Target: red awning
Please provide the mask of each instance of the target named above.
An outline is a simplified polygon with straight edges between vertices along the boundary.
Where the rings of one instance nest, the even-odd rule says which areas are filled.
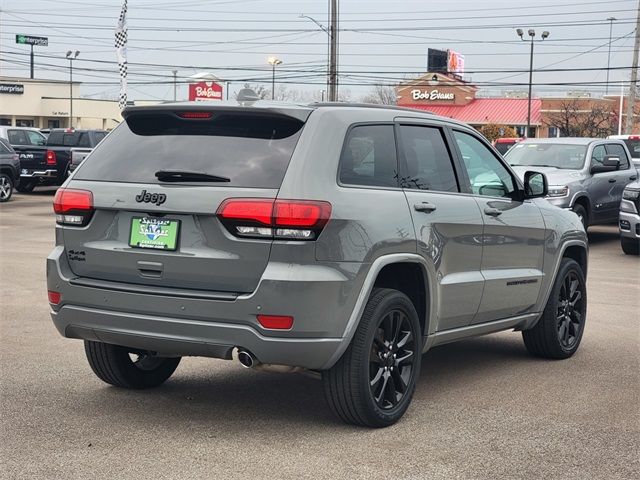
[[[527,110],[528,100],[517,98],[479,98],[466,105],[427,105],[405,104],[399,106],[429,111],[435,114],[472,124],[485,124],[490,123],[510,125],[527,125]],[[541,125],[541,99],[532,99],[531,112],[531,125]]]

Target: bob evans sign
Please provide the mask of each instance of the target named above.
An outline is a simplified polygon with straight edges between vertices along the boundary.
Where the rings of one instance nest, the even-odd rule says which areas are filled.
[[[189,85],[189,101],[199,101],[222,100],[222,86],[214,82],[201,82]]]
[[[439,100],[444,100],[451,101],[455,100],[455,93],[450,93],[440,92],[436,89],[429,91],[422,91],[418,89],[411,90],[411,96],[413,100],[428,100],[432,101]]]

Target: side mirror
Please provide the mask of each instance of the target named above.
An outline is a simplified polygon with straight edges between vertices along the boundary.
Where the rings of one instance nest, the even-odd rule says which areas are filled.
[[[620,163],[620,157],[613,155],[606,155],[603,160],[602,164],[593,165],[590,170],[592,174],[599,173],[615,171],[619,169]]]
[[[527,171],[524,176],[525,199],[544,197],[548,195],[548,182],[545,174],[533,171]]]

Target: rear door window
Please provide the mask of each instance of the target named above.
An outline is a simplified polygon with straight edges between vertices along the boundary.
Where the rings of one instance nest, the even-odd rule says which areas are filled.
[[[394,129],[392,124],[378,124],[376,125],[359,125],[352,128],[347,135],[340,159],[339,178],[340,184],[389,187],[397,187],[397,164]]]
[[[46,139],[41,133],[33,131],[25,131],[29,144],[35,146],[41,146],[45,145],[46,141]]]
[[[28,139],[25,133],[25,131],[21,130],[8,130],[7,135],[10,145],[29,145]]]
[[[428,190],[446,192],[458,192],[458,185],[451,157],[444,138],[441,129],[434,127],[411,125],[400,125],[400,131],[401,145],[405,160],[406,169],[401,179],[401,187],[409,189]]]
[[[270,112],[251,112],[213,111],[212,117],[203,119],[184,119],[170,112],[132,114],[96,146],[92,154],[82,164],[74,178],[84,180],[136,183],[160,183],[154,174],[161,170],[176,170],[202,173],[229,178],[229,182],[216,183],[216,186],[231,187],[279,188],[302,130],[304,123],[298,119]]]

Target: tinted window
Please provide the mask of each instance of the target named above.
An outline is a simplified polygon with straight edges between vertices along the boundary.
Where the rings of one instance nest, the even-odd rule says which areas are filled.
[[[408,125],[402,125],[400,128],[401,144],[406,164],[406,174],[401,179],[402,188],[453,192],[458,190],[458,186],[450,155],[440,129],[433,127],[428,127]]]
[[[512,143],[496,143],[495,146],[496,150],[500,153],[504,155],[514,144]]]
[[[6,154],[7,153],[13,153],[13,150],[7,145],[3,139],[0,139],[0,153]]]
[[[104,132],[95,132],[93,136],[94,136],[94,142],[95,142],[94,146],[98,144],[106,135],[106,133]]]
[[[28,139],[23,130],[8,130],[7,134],[10,145],[29,145]]]
[[[62,146],[63,144],[63,132],[61,131],[51,131],[47,139],[47,145],[52,146]]]
[[[625,169],[629,167],[629,161],[627,157],[626,152],[623,146],[618,144],[606,144],[606,150],[608,155],[614,155],[620,157],[620,168]]]
[[[591,161],[591,165],[602,165],[603,163],[604,157],[607,155],[604,145],[596,145],[593,150]]]
[[[515,189],[515,184],[511,175],[507,169],[492,152],[492,151],[479,140],[473,136],[459,131],[454,131],[454,136],[461,153],[463,159],[463,163],[468,173],[470,179],[472,192],[479,195],[498,197],[511,197]]]
[[[340,160],[340,182],[344,184],[393,187],[397,186],[397,165],[394,130],[393,125],[365,125],[352,128],[347,135]]]
[[[640,139],[626,139],[624,140],[623,140],[629,150],[631,154],[632,158],[640,158]]]
[[[26,135],[28,139],[30,145],[40,146],[45,145],[46,141],[46,137],[40,133],[39,132],[31,131],[25,131]]]
[[[81,166],[75,178],[83,180],[111,181],[137,183],[159,183],[154,173],[161,170],[181,170],[198,172],[230,178],[230,182],[216,183],[216,186],[278,188],[282,181],[303,125],[301,121],[280,115],[267,114],[215,112],[211,119],[185,120],[173,115],[161,113],[132,115],[105,138]]]
[[[86,132],[84,132],[80,134],[77,144],[78,147],[88,148],[90,147],[89,134]]]
[[[561,169],[582,169],[585,162],[587,147],[582,145],[555,143],[517,143],[505,154],[505,158],[508,163],[513,166],[549,166]]]

